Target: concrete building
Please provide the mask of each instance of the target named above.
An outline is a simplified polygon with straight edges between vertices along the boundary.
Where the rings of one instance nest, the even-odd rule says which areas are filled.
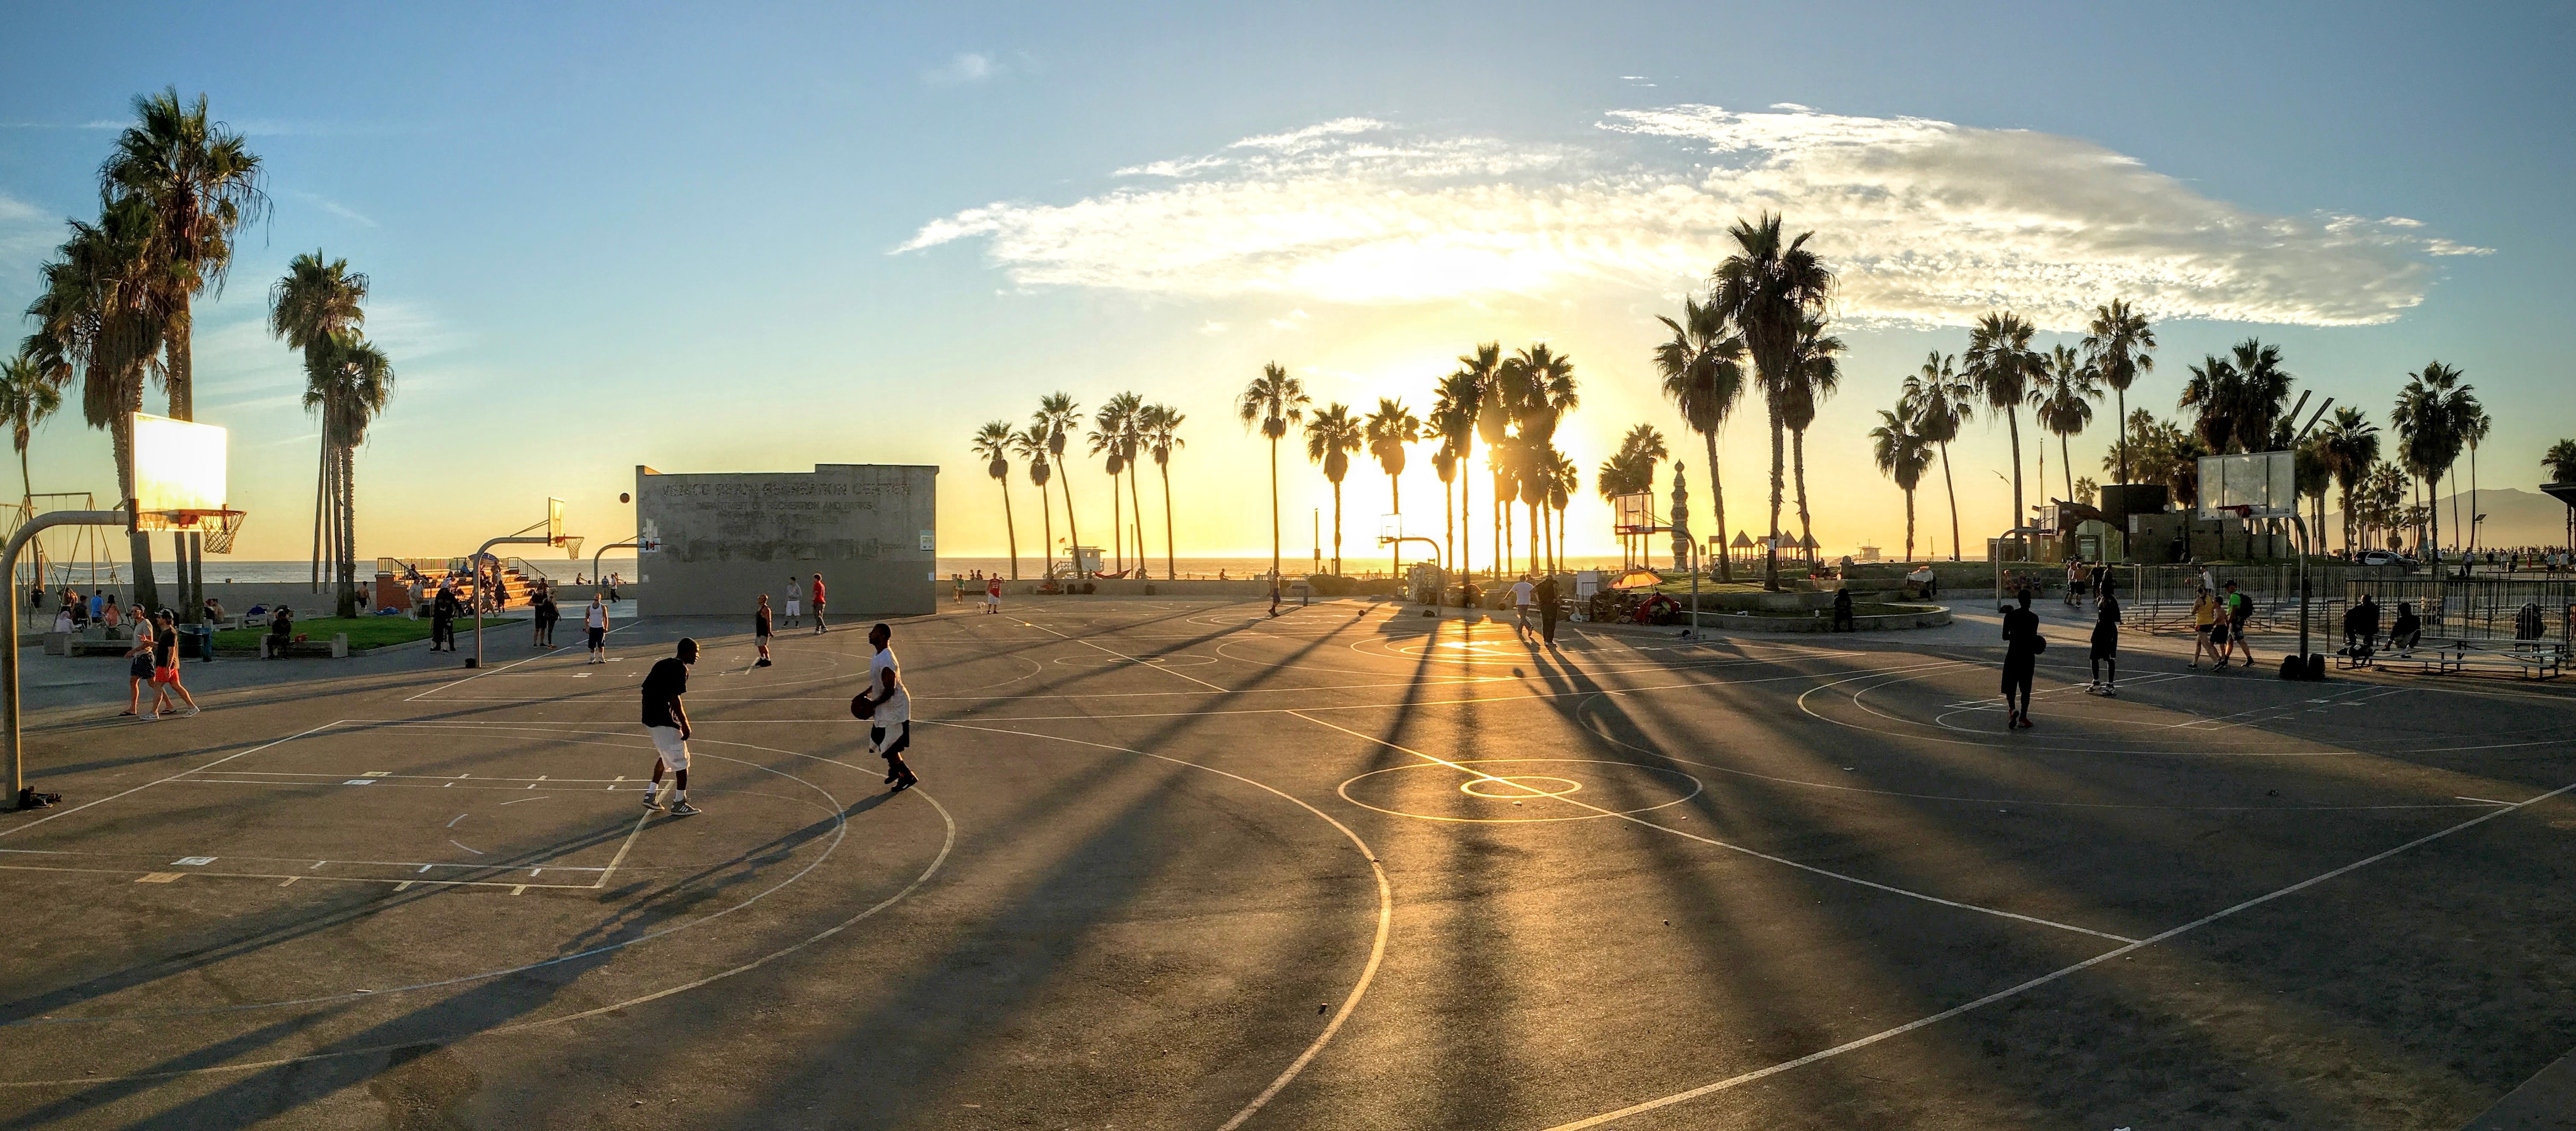
[[[635,499],[639,536],[660,542],[659,550],[638,553],[639,612],[644,615],[729,615],[742,617],[745,632],[757,596],[767,593],[774,609],[782,609],[790,576],[807,583],[818,572],[826,579],[829,611],[838,618],[931,613],[935,607],[935,466],[817,465],[812,473],[665,474],[639,465]]]

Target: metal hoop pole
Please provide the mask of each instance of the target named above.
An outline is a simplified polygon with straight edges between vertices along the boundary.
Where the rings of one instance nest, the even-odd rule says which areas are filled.
[[[487,558],[492,559],[497,576],[500,560],[489,552],[492,546],[500,544],[551,544],[553,540],[548,537],[532,537],[513,535],[490,539],[479,548],[471,560],[476,564],[475,637],[476,651],[465,666],[480,669],[482,657],[483,613],[482,608],[484,604],[480,572],[480,563]]]
[[[5,719],[8,805],[14,808],[25,790],[18,634],[20,628],[16,593],[8,594],[6,616],[0,616],[0,629],[5,629],[7,640],[6,654],[0,654],[0,702],[4,702]],[[125,511],[57,511],[35,516],[18,528],[0,550],[0,576],[14,577],[19,552],[42,530],[58,526],[128,526],[130,516]]]
[[[605,589],[604,583],[600,581],[600,565],[606,550],[616,548],[633,548],[639,544],[635,539],[601,546],[594,554],[594,566],[592,577],[594,588]]]

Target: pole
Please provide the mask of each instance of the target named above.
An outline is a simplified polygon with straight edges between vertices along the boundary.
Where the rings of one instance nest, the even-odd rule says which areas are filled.
[[[606,550],[614,548],[632,548],[638,545],[638,541],[631,540],[608,544],[601,547],[594,553],[594,568],[592,572],[594,588],[605,589],[604,582],[599,581],[602,576],[600,569],[601,561]]]
[[[1690,634],[1693,639],[1698,639],[1700,600],[1700,548],[1694,539],[1691,548],[1691,589],[1692,601],[1690,613]]]
[[[6,653],[0,655],[0,711],[5,714],[8,805],[14,808],[25,790],[18,636],[20,624],[17,596],[12,592],[6,602],[6,616],[0,616],[0,628],[5,628],[7,639]],[[128,526],[130,515],[123,510],[104,511],[58,511],[32,517],[11,535],[0,552],[0,574],[14,579],[18,557],[23,548],[42,530],[57,526]]]
[[[2299,633],[2299,651],[2300,677],[2304,678],[2307,658],[2311,650],[2310,627],[2310,583],[2307,559],[2311,553],[2310,534],[2301,518],[2293,516],[2291,521],[2298,534],[2300,546],[2299,565],[2300,614]]]
[[[477,650],[464,666],[471,668],[480,668],[482,656],[484,589],[480,574],[480,565],[487,558],[492,560],[497,575],[500,560],[488,552],[496,544],[553,544],[553,538],[545,536],[514,535],[493,538],[484,543],[470,560],[474,562],[478,576],[476,580],[475,621],[474,636]]]

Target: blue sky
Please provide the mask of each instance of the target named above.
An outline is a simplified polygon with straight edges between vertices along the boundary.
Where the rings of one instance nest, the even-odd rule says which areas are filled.
[[[971,5],[868,13],[802,7],[439,9],[434,19],[386,9],[13,8],[0,25],[22,50],[0,74],[0,303],[21,308],[63,217],[94,210],[94,171],[134,94],[174,84],[247,132],[269,166],[275,218],[247,241],[226,297],[201,314],[199,416],[235,428],[235,503],[254,509],[245,556],[300,557],[309,533],[312,438],[292,357],[255,327],[266,285],[293,253],[319,246],[375,279],[374,333],[400,366],[402,391],[360,464],[363,553],[441,554],[532,518],[542,495],[563,495],[596,537],[632,520],[613,500],[639,462],[671,470],[792,469],[820,461],[942,463],[945,549],[999,551],[995,489],[963,450],[973,427],[1063,387],[1090,404],[1128,387],[1190,413],[1188,465],[1174,483],[1186,555],[1262,544],[1260,454],[1227,412],[1226,395],[1276,358],[1327,399],[1426,401],[1445,360],[1480,339],[1549,340],[1576,356],[1588,396],[1566,445],[1587,472],[1631,422],[1665,427],[1643,367],[1654,324],[1705,266],[1709,217],[1767,198],[1848,254],[1849,378],[1808,442],[1826,544],[1897,541],[1901,497],[1859,463],[1864,430],[1927,349],[1959,350],[1958,312],[1993,302],[2074,309],[2153,282],[2177,317],[2161,324],[2161,370],[2131,400],[2170,413],[2184,364],[2251,333],[2281,344],[2302,383],[2382,413],[2407,371],[2435,357],[2464,368],[2497,417],[2485,485],[2530,484],[2538,450],[2571,431],[2555,326],[2576,291],[2568,216],[2571,18],[2565,9],[2171,5],[2135,10],[1833,4],[1784,22],[1772,6],[1351,5],[1268,8]],[[102,442],[65,419],[36,440],[37,487],[111,489]],[[2003,433],[1978,427],[1955,451],[1970,528],[2001,525]],[[1730,527],[1758,526],[1760,427],[1734,427],[1723,456]],[[1385,479],[1363,470],[1346,486],[1354,534],[1373,530]],[[1329,500],[1302,461],[1288,473],[1291,513]],[[1084,516],[1109,505],[1096,463],[1074,472]],[[1438,239],[1314,231],[1338,221],[1433,230]],[[1023,551],[1034,552],[1036,498],[1016,479]],[[1579,548],[1607,521],[1597,501],[1574,513]],[[2080,472],[2099,457],[2105,427],[2076,441]],[[1408,510],[1438,494],[1411,473]]]

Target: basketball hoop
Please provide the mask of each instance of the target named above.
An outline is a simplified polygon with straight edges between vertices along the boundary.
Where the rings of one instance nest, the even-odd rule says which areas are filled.
[[[550,540],[552,545],[564,548],[567,552],[567,557],[577,561],[583,541],[583,536],[573,535],[558,535]]]
[[[2250,504],[2239,504],[2222,506],[2215,508],[2219,511],[2233,514],[2241,520],[2250,520],[2255,508]]]
[[[133,527],[139,531],[168,531],[199,534],[204,552],[229,555],[246,512],[235,509],[168,509],[137,512]]]

